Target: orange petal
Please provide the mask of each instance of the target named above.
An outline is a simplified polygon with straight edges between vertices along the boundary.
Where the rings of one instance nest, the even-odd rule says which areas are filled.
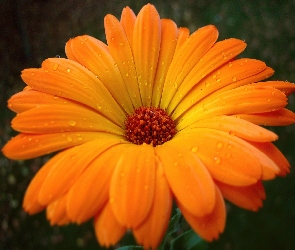
[[[217,116],[210,118],[201,119],[188,128],[210,128],[227,132],[230,134],[250,141],[265,142],[273,141],[278,139],[278,136],[273,132],[249,122],[242,119],[237,118],[233,116],[228,116],[220,115],[222,116]]]
[[[81,174],[70,189],[67,196],[67,209],[68,215],[71,220],[79,224],[95,216],[102,208],[106,203],[109,198],[109,191],[111,176],[115,168],[122,151],[121,147],[125,147],[125,145],[116,145],[109,149],[108,149],[100,155],[90,163],[88,168]]]
[[[291,111],[285,108],[283,108],[277,110],[263,113],[253,114],[240,114],[234,115],[239,118],[244,119],[258,125],[271,126],[284,126],[292,124],[295,122],[295,114]]]
[[[56,96],[64,97],[84,104],[89,106],[110,119],[117,124],[122,124],[125,114],[115,101],[109,92],[101,82],[89,71],[81,65],[71,60],[60,58],[51,58],[44,61],[41,69],[27,69],[23,71],[21,77],[30,87],[39,91]]]
[[[215,193],[216,199],[215,205],[211,213],[202,217],[198,217],[189,212],[187,209],[183,207],[181,203],[177,203],[184,217],[188,223],[197,234],[201,237],[207,241],[211,241],[218,238],[220,233],[224,231],[226,219],[226,211],[224,201],[219,189],[215,186]]]
[[[249,185],[257,182],[257,180],[261,178],[261,168],[259,160],[254,156],[252,151],[253,147],[242,139],[225,132],[206,128],[197,128],[179,133],[170,142],[196,154],[198,157],[204,164],[214,179],[231,185],[240,186]]]
[[[235,88],[239,86],[244,85],[253,81],[252,76],[257,74],[265,69],[266,67],[265,63],[257,60],[251,59],[240,59],[228,62],[224,64],[220,67],[211,72],[210,71],[211,64],[210,57],[208,59],[206,56],[213,49],[213,56],[218,50],[212,48],[204,57],[207,58],[205,68],[209,74],[207,75],[198,75],[198,79],[203,78],[197,82],[193,82],[194,78],[192,80],[192,84],[198,83],[192,90],[184,89],[185,92],[180,94],[183,95],[190,91],[183,99],[176,108],[173,114],[173,119],[177,118],[191,108],[196,104],[198,105],[206,102],[206,100],[218,95],[226,92],[226,90]],[[236,47],[229,47],[230,53],[238,53],[242,50],[244,45],[239,42],[236,42],[240,40],[235,40]],[[223,61],[223,56],[220,58],[219,56],[219,64]],[[229,46],[226,42],[223,46]],[[239,85],[235,86],[238,81]],[[222,55],[221,51],[219,55]],[[203,71],[200,69],[201,73]],[[202,62],[199,63],[202,65]],[[265,75],[263,74],[261,77]]]
[[[154,6],[150,4],[146,4],[140,11],[137,17],[134,28],[133,39],[133,52],[135,65],[136,67],[138,84],[140,89],[140,93],[142,101],[143,106],[150,106],[151,104],[152,93],[157,65],[160,51],[161,33],[161,26],[159,14]]]
[[[251,113],[267,112],[282,108],[287,105],[287,99],[285,95],[280,91],[271,87],[261,87],[254,84],[248,84],[250,85],[243,86],[223,92],[218,93],[216,92],[212,94],[198,103],[195,107],[184,114],[181,122],[177,125],[177,129],[180,130],[200,119],[220,115],[230,115],[242,113],[244,114]]]
[[[111,133],[121,135],[123,134],[123,130],[100,114],[88,108],[76,104],[72,104],[68,104],[54,105],[43,105],[18,114],[12,121],[12,128],[18,131],[26,133],[46,133],[69,132],[82,131],[87,132],[87,131]]]
[[[202,57],[212,46],[216,42],[218,35],[218,31],[213,25],[209,25],[199,29],[190,36],[176,53],[170,66],[168,71],[164,86],[163,91],[161,102],[161,108],[166,110],[172,98],[183,81],[187,75],[195,65]]]
[[[108,46],[111,54],[115,61],[120,71],[123,80],[123,84],[128,91],[126,95],[128,95],[130,100],[132,101],[134,107],[138,107],[142,105],[137,78],[137,75],[135,67],[134,60],[132,52],[131,47],[128,40],[123,28],[119,21],[113,16],[109,14],[105,17],[104,22],[106,37],[108,42]],[[119,94],[122,94],[118,90],[114,90]]]
[[[228,74],[228,67],[224,66],[219,69],[220,66],[226,63],[242,52],[245,49],[246,45],[243,41],[236,39],[228,39],[216,43],[212,47],[192,69],[185,78],[183,82],[180,86],[173,98],[169,107],[168,112],[172,112],[183,98],[193,99],[194,98],[200,99],[205,96],[217,89],[224,84],[226,84],[226,74]],[[233,71],[233,72],[238,69],[241,70],[241,66],[239,69],[236,65],[238,63],[232,63],[232,61],[230,65]],[[206,77],[211,71],[215,71],[214,77],[210,76]],[[239,78],[243,77],[239,74]],[[242,72],[245,73],[246,69]],[[217,73],[216,71],[217,67],[218,69]],[[205,87],[203,86],[205,81]]]
[[[153,204],[155,184],[155,160],[154,149],[152,146],[144,144],[140,145],[130,145],[131,146],[126,147],[120,155],[116,168],[112,177],[110,191],[110,200],[112,208],[116,217],[120,223],[128,228],[134,228],[140,225],[145,219],[149,213]]]
[[[78,63],[79,63],[78,59],[76,58],[74,53],[71,47],[72,39],[71,39],[66,43],[65,50],[65,51],[67,58]]]
[[[31,89],[27,90],[25,90],[18,93],[12,96],[8,101],[8,107],[13,111],[17,113],[20,113],[26,111],[30,109],[39,107],[45,105],[61,105],[74,104],[75,102],[69,100],[61,97],[54,96],[41,92]]]
[[[179,52],[178,51],[182,46],[188,38],[190,36],[190,32],[188,28],[184,27],[180,27],[179,29],[178,27],[178,32],[177,43],[176,47],[175,52]]]
[[[57,199],[67,192],[74,184],[80,176],[98,156],[109,148],[119,143],[119,141],[105,138],[104,140],[97,140],[91,141],[82,145],[69,149],[60,153],[45,164],[49,164],[52,166],[50,171],[40,188],[39,196],[39,200],[40,204],[46,205]]]
[[[110,203],[108,202],[100,214],[95,218],[94,223],[94,227],[96,236],[99,242],[102,246],[109,247],[116,244],[126,232],[126,228],[119,223],[116,218],[112,210]]]
[[[156,74],[154,82],[152,100],[152,106],[158,107],[159,105],[166,76],[168,70],[174,55],[175,47],[176,49],[178,30],[176,24],[172,21],[168,19],[161,19],[161,48],[159,56]]]
[[[133,47],[133,35],[134,27],[136,19],[136,16],[132,10],[131,10],[128,6],[124,8],[122,12],[120,21],[122,26],[124,30],[131,48]]]
[[[216,182],[216,184],[225,198],[234,204],[242,208],[253,211],[256,211],[263,206],[263,202],[262,201],[266,198],[265,191],[263,185],[261,181],[258,181],[258,182],[252,185],[246,186],[242,186],[240,187],[228,185],[224,183],[218,182]]]
[[[267,82],[262,82],[256,83],[257,85],[264,86],[269,86],[277,89],[283,92],[287,96],[291,94],[295,91],[295,85],[294,83],[290,83],[285,81],[265,81]]]
[[[44,164],[46,165],[42,166],[35,176],[34,176],[29,185],[26,191],[23,202],[23,206],[24,210],[30,214],[34,214],[39,212],[46,208],[46,206],[40,204],[38,197],[39,192],[42,185],[45,179],[51,170],[52,166],[49,164]]]
[[[137,228],[133,229],[133,233],[135,237],[137,242],[141,245],[143,245],[145,249],[150,249],[148,248],[156,249],[161,242],[168,226],[169,221],[171,212],[172,204],[172,196],[169,185],[168,185],[164,171],[160,161],[158,161],[157,164],[156,178],[155,189],[155,195],[153,204],[150,212],[145,221]]]
[[[109,134],[97,132],[63,132],[65,133],[41,134],[32,134],[22,133],[18,135],[13,138],[6,144],[2,150],[5,156],[12,159],[29,159],[37,157],[57,151],[67,148],[83,144],[86,142],[98,139],[110,138],[116,138],[120,141],[121,137]]]
[[[74,55],[76,60],[82,65],[91,71],[100,82],[105,87],[120,106],[128,113],[132,111],[133,107],[130,99],[125,85],[119,70],[115,61],[112,57],[109,51],[105,44],[98,40],[90,36],[85,35],[83,36],[79,36],[72,39],[66,44],[66,52],[70,51]]]
[[[269,142],[267,143],[250,142],[252,145],[260,151],[275,164],[276,168],[280,169],[280,171],[275,173],[281,176],[286,176],[286,174],[290,173],[290,165],[288,161],[285,157],[273,144]],[[271,165],[269,164],[266,166],[268,167]],[[275,176],[270,177],[271,178]]]
[[[224,92],[235,88],[253,83],[257,83],[259,81],[266,79],[270,77],[274,74],[274,70],[271,68],[265,65],[265,63],[260,61],[251,59],[244,58],[244,60],[242,65],[245,63],[245,59],[246,60],[248,64],[250,59],[250,63],[251,62],[254,62],[253,67],[254,65],[254,71],[256,67],[256,73],[255,73],[252,75],[247,75],[249,76],[245,78],[240,80],[235,81],[232,81],[232,83],[221,88],[222,89],[216,90],[219,92]],[[232,72],[235,73],[235,71]],[[234,80],[236,78],[232,79]],[[243,59],[239,59],[242,60],[243,60]],[[237,76],[232,76],[235,77]]]
[[[179,202],[191,213],[197,216],[203,216],[206,214],[211,213],[215,203],[214,184],[210,175],[203,163],[193,154],[190,151],[186,150],[174,143],[169,143],[174,140],[165,143],[165,145],[156,147],[156,153],[159,158],[159,160],[163,165],[168,182],[172,191]]]
[[[70,223],[70,220],[67,214],[66,207],[66,201],[67,195],[65,195],[61,197],[48,205],[46,210],[46,214],[47,218],[52,226],[55,225],[60,225],[58,226],[66,225]]]

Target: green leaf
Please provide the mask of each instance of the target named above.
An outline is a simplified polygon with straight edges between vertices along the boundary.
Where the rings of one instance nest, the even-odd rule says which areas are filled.
[[[137,246],[123,246],[125,247],[120,247],[115,250],[143,250],[143,247]]]
[[[181,249],[192,250],[206,250],[207,248],[207,242],[206,242],[202,239],[192,230],[189,230],[180,235],[172,241],[170,250],[177,250]]]
[[[179,230],[179,226],[182,215],[179,209],[176,209],[176,213],[172,218],[169,223],[169,224],[164,240],[163,240],[161,245],[159,246],[158,250],[164,250],[166,245],[169,244],[168,241],[171,241],[173,237],[173,234],[177,232]]]

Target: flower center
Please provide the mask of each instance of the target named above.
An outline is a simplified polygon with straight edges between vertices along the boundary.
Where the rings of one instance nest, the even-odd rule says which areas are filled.
[[[135,109],[134,113],[128,116],[125,122],[125,135],[128,141],[139,145],[144,143],[149,144],[154,146],[160,145],[172,139],[176,132],[174,121],[171,118],[164,110],[160,108],[150,107],[141,107],[136,109]]]

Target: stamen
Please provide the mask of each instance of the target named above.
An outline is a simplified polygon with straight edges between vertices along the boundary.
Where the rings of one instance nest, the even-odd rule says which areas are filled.
[[[174,121],[171,118],[164,110],[160,108],[150,107],[142,107],[135,109],[134,113],[128,116],[125,122],[125,135],[127,140],[135,144],[139,145],[144,143],[149,144],[155,146],[160,145],[172,139],[176,132]]]

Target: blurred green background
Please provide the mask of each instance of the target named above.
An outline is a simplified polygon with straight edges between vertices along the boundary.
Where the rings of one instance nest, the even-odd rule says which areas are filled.
[[[137,14],[141,7],[149,1],[139,0],[110,0],[106,1],[84,0],[0,0],[0,93],[1,114],[0,119],[0,144],[1,148],[14,133],[10,127],[10,121],[14,114],[6,108],[7,99],[24,87],[19,75],[21,70],[28,67],[39,67],[44,59],[58,55],[64,57],[64,44],[72,37],[83,34],[88,34],[105,41],[103,19],[108,12],[119,18],[123,7],[130,6]],[[228,0],[220,1],[190,0],[172,1],[152,0],[148,2],[155,5],[162,17],[173,19],[180,26],[188,26],[191,31],[208,24],[216,25],[220,33],[220,40],[231,37],[245,40],[249,46],[241,56],[254,58],[264,61],[277,72],[271,79],[295,81],[295,1],[257,1]],[[281,138],[275,143],[287,157],[291,164],[291,173],[285,178],[280,178],[266,183],[267,198],[262,209],[257,213],[248,212],[227,203],[228,213],[226,229],[218,241],[209,244],[208,249],[240,250],[257,249],[284,250],[295,250],[295,127],[292,125],[287,127],[272,128]],[[65,227],[50,227],[43,212],[32,217],[23,212],[21,205],[25,190],[34,175],[47,159],[46,157],[25,161],[11,161],[0,155],[0,249],[100,249],[96,241],[91,222],[79,226],[73,225]],[[292,95],[289,100],[289,108],[295,111],[295,99]]]

